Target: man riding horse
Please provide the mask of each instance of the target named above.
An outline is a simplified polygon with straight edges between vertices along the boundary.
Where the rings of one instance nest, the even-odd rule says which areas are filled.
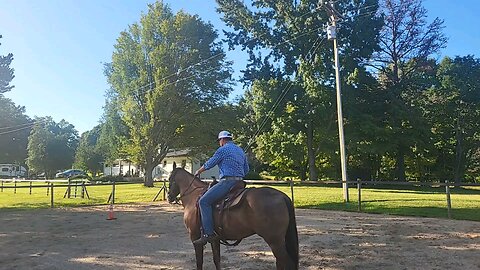
[[[201,173],[218,165],[220,173],[220,179],[219,183],[210,188],[200,199],[199,202],[203,232],[202,237],[192,242],[196,245],[200,245],[202,246],[209,242],[215,241],[218,237],[214,230],[213,212],[212,212],[213,204],[228,194],[229,190],[236,185],[238,181],[242,181],[244,177],[249,171],[249,167],[246,156],[243,150],[233,142],[233,137],[231,133],[227,131],[221,131],[218,135],[218,141],[220,146],[212,157],[201,167],[195,172],[195,176],[199,177]]]

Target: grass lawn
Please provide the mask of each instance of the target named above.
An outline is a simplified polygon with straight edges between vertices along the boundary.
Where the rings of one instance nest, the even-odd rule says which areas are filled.
[[[407,187],[391,188],[362,188],[362,212],[400,215],[434,217],[447,218],[447,207],[445,188]],[[356,188],[349,188],[350,200],[349,204],[343,202],[341,187],[315,186],[296,186],[294,188],[295,207],[300,208],[313,208],[329,210],[336,210],[357,211],[358,203],[358,194]],[[0,194],[0,210],[13,209],[50,208],[50,198],[47,194],[46,188],[33,188],[31,196],[28,188],[18,188],[15,195],[13,189],[4,189]],[[452,218],[457,219],[480,221],[480,187],[473,188],[451,188]],[[63,198],[66,187],[54,187],[54,199],[55,207],[67,207],[87,205],[99,205],[106,204],[112,189],[110,185],[103,186],[92,186],[86,187],[91,199],[80,198],[80,188],[77,189],[77,198],[74,198],[75,190],[71,189],[71,199]],[[125,203],[150,202],[158,192],[162,184],[157,182],[155,188],[147,188],[140,184],[116,185],[115,203]],[[291,192],[289,186],[274,186],[290,196]],[[5,183],[4,186],[13,186],[13,183]],[[23,186],[29,186],[29,183],[22,183]],[[163,199],[161,194],[158,199]]]
[[[447,203],[446,199],[445,188],[428,188],[424,187],[420,188],[415,187],[407,188],[402,187],[401,189],[379,188],[362,188],[361,201],[362,199],[362,211],[369,213],[378,213],[400,215],[434,217],[447,218]],[[315,208],[329,210],[336,210],[357,211],[358,207],[358,193],[356,188],[349,188],[350,203],[343,203],[342,189],[334,187],[321,187],[295,186],[294,193],[295,205],[299,208]],[[459,219],[480,221],[480,188],[451,188],[452,218]],[[279,187],[279,189],[290,195],[291,192],[289,187]]]
[[[19,209],[46,208],[50,207],[50,193],[47,197],[47,188],[33,188],[31,196],[28,183],[17,184],[17,186],[27,186],[27,188],[17,188],[15,195],[14,189],[3,189],[3,192],[0,191],[0,209]],[[54,207],[68,207],[92,205],[98,205],[107,204],[112,189],[112,185],[105,185],[87,186],[86,188],[90,198],[81,198],[81,187],[77,188],[75,198],[75,187],[71,188],[70,198],[64,198],[67,188],[65,187],[54,187]],[[152,201],[155,196],[163,184],[157,183],[155,188],[148,188],[140,184],[116,185],[115,194],[115,203],[124,203],[147,202]],[[10,183],[5,183],[4,186],[14,186]],[[160,195],[157,200],[161,200],[163,195]],[[35,184],[38,185],[46,185],[44,184]]]

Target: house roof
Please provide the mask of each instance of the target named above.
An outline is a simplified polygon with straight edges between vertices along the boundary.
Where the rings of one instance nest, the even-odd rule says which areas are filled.
[[[190,150],[188,149],[184,149],[182,150],[174,150],[170,152],[169,151],[166,155],[166,157],[171,157],[188,156],[190,152]]]
[[[184,149],[178,150],[172,149],[174,150],[170,150],[166,155],[166,158],[179,157],[189,157],[189,155],[191,151],[190,149]],[[131,161],[124,159],[117,159],[113,162],[116,163],[120,162],[118,161],[127,162],[131,162]]]

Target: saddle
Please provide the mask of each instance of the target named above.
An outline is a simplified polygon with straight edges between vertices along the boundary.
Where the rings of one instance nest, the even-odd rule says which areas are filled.
[[[246,188],[246,182],[242,181],[237,181],[237,183],[232,187],[228,193],[225,198],[220,199],[219,201],[215,203],[215,209],[219,211],[221,213],[225,210],[230,209],[228,208],[233,208],[238,205],[243,201],[244,196],[249,189]],[[209,188],[213,187],[217,182],[213,181],[209,187]]]
[[[238,181],[230,190],[225,197],[221,199],[214,204],[214,219],[215,229],[219,237],[222,244],[229,246],[235,246],[239,244],[242,239],[238,240],[233,243],[228,243],[223,234],[223,221],[225,212],[235,208],[235,207],[240,206],[245,199],[246,195],[252,188],[246,188],[246,182],[242,181]],[[218,181],[214,180],[209,186],[209,188],[213,187]]]

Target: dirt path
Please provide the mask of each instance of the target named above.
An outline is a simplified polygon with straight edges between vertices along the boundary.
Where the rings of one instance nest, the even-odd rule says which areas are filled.
[[[18,211],[0,211],[0,269],[191,269],[195,268],[194,252],[183,224],[181,207],[160,203],[144,205],[125,205],[116,207],[117,221],[107,221],[106,207],[91,207]],[[301,254],[300,269],[480,269],[480,222],[475,222],[425,218],[416,218],[328,211],[296,209]],[[274,269],[274,258],[268,247],[261,238],[255,236],[244,240],[239,246],[231,248],[222,247],[222,257],[223,269]],[[214,269],[210,248],[206,248],[204,269]]]

